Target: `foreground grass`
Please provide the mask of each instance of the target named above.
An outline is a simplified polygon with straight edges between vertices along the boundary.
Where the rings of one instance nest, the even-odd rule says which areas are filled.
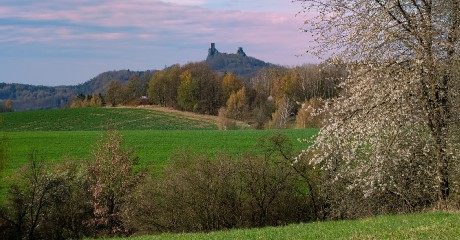
[[[234,230],[206,233],[176,234],[165,234],[154,236],[143,236],[127,238],[131,240],[156,240],[179,239],[459,239],[460,233],[460,213],[425,213],[410,215],[388,216],[381,216],[362,220],[350,221],[342,221],[320,222],[292,225],[281,227],[271,227],[256,229],[248,229]],[[110,240],[118,240],[124,238],[113,238]]]

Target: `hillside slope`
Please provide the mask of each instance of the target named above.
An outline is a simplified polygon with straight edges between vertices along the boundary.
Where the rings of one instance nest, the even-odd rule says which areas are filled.
[[[65,109],[45,110],[29,111],[6,113],[1,113],[0,117],[3,117],[3,124],[0,124],[0,131],[16,132],[19,131],[98,131],[104,129],[109,123],[113,127],[120,130],[198,130],[217,129],[214,119],[192,115],[182,114],[178,111],[166,110],[163,111],[151,109],[131,108],[81,108],[77,109]]]
[[[260,69],[275,66],[274,64],[268,63],[258,59],[246,55],[242,48],[238,49],[237,53],[233,54],[223,53],[219,52],[215,47],[215,44],[212,43],[210,48],[208,51],[208,55],[205,61],[205,63],[209,65],[212,70],[223,73],[231,72],[241,77],[245,77],[247,78],[254,77]]]
[[[100,93],[104,94],[107,87],[110,81],[114,80],[124,84],[134,75],[138,76],[141,84],[147,84],[154,71],[140,71],[120,70],[118,71],[110,71],[102,73],[90,80],[82,84],[74,86],[59,86],[55,87],[30,85],[24,84],[12,84],[0,83],[0,103],[10,98],[13,102],[13,107],[15,111],[50,109],[60,108],[67,104],[72,98],[81,93],[85,94]]]

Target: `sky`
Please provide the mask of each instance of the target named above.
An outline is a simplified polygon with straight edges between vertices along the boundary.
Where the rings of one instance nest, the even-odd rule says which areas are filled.
[[[64,85],[75,85],[87,81],[105,71],[126,69],[135,70],[158,70],[177,63],[181,64],[204,60],[211,42],[216,43],[216,47],[220,52],[235,53],[242,46],[247,55],[269,62],[286,66],[292,66],[318,62],[314,56],[303,54],[311,43],[308,34],[301,32],[305,16],[297,15],[301,8],[300,4],[289,0],[92,0],[0,0],[0,82],[53,86]]]

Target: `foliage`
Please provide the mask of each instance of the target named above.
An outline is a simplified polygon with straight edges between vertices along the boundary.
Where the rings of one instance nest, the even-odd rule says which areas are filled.
[[[300,108],[296,117],[296,128],[319,128],[323,126],[323,122],[325,119],[326,114],[323,110],[325,106],[325,101],[321,99],[315,98],[311,98],[311,99],[303,103]]]
[[[9,190],[5,204],[0,205],[0,234],[7,239],[56,239],[81,238],[85,236],[109,236],[130,234],[131,229],[126,227],[122,212],[131,202],[127,201],[128,197],[135,189],[144,173],[133,167],[139,159],[132,156],[132,151],[122,149],[123,137],[114,131],[107,131],[106,135],[99,140],[93,153],[93,161],[86,161],[82,162],[70,161],[58,166],[47,167],[47,162],[38,159],[37,151],[33,151],[30,156],[30,164],[21,169],[18,175],[13,176],[14,180]]]
[[[73,168],[66,168],[66,172],[56,168],[52,172],[43,161],[38,159],[37,152],[33,151],[30,155],[30,163],[26,167],[22,168],[16,181],[10,188],[6,205],[2,206],[0,210],[0,234],[6,239],[52,239],[79,238],[88,233],[89,229],[85,227],[83,222],[90,214],[86,199],[87,193],[81,188],[85,186],[86,178],[82,178]]]
[[[337,210],[347,196],[353,196],[351,209],[343,209],[338,215],[350,216],[358,206],[364,210],[359,215],[416,210],[434,203],[442,204],[452,198],[452,190],[457,187],[452,181],[451,172],[458,172],[457,145],[450,134],[458,128],[453,122],[453,103],[457,102],[452,91],[459,82],[453,71],[460,41],[460,4],[457,0],[439,1],[378,1],[302,0],[305,12],[312,11],[322,13],[306,20],[307,31],[315,35],[317,44],[314,54],[329,53],[334,49],[333,58],[343,59],[349,66],[350,75],[345,85],[342,97],[335,103],[333,116],[329,124],[321,131],[316,144],[311,150],[316,156],[311,160],[326,171],[326,184],[333,186],[328,190],[341,193],[334,197],[332,210]]]
[[[226,108],[223,107],[219,109],[217,125],[219,130],[232,130],[236,129],[236,121],[233,119],[229,118]]]
[[[190,72],[183,72],[180,77],[181,77],[181,82],[180,86],[179,84],[177,101],[179,105],[183,110],[196,112],[198,110],[199,92],[199,84],[198,79],[194,78],[191,74]]]
[[[178,88],[180,84],[181,80],[180,76],[181,72],[181,68],[180,65],[174,65],[164,69],[155,73],[149,82],[147,91],[150,102],[154,104],[158,104],[165,107],[177,107],[177,102]]]
[[[99,139],[96,145],[94,152],[92,153],[94,161],[88,168],[90,183],[89,191],[91,195],[90,201],[92,206],[94,216],[89,222],[90,225],[103,232],[109,235],[126,235],[130,234],[130,229],[125,226],[123,218],[121,214],[126,206],[126,199],[134,190],[138,184],[143,174],[142,172],[138,172],[134,167],[138,162],[140,158],[133,156],[133,150],[126,150],[122,148],[123,140],[122,135],[113,130],[107,130],[104,136]]]
[[[11,99],[14,103],[14,109],[17,111],[60,108],[70,105],[70,101],[79,93],[86,94],[99,93],[104,94],[110,81],[113,80],[119,81],[121,84],[125,84],[133,75],[139,76],[140,86],[145,86],[152,75],[154,71],[139,71],[121,70],[119,71],[110,71],[102,73],[86,82],[75,86],[59,86],[55,87],[41,86],[36,86],[24,84],[14,84],[0,83],[0,99]]]
[[[307,221],[311,219],[309,205],[305,203],[307,192],[290,165],[282,155],[290,155],[293,149],[289,139],[285,136],[278,134],[273,137],[263,138],[257,147],[258,153],[236,156],[217,154],[215,160],[205,155],[200,155],[184,151],[175,155],[160,177],[152,184],[147,185],[133,196],[134,199],[141,199],[141,204],[130,210],[130,217],[133,221],[132,225],[138,227],[140,231],[153,232],[215,231],[221,229],[225,229],[285,224],[292,222]],[[272,141],[275,139],[284,139],[281,141]]]
[[[13,106],[12,100],[10,99],[5,100],[7,101],[1,102],[0,103],[0,113],[5,112],[12,112],[14,111]]]
[[[235,92],[236,92],[241,88],[242,80],[238,79],[238,76],[231,72],[227,72],[224,77],[222,83],[222,90],[224,99],[229,99],[230,95]]]
[[[247,94],[247,89],[244,87],[233,93],[230,96],[227,101],[226,107],[227,113],[227,117],[237,120],[244,120],[248,118],[249,114],[249,100]]]
[[[209,154],[195,154],[184,151],[174,156],[171,163],[166,166],[159,178],[144,178],[144,172],[136,166],[139,158],[133,157],[132,151],[122,148],[123,136],[115,131],[109,130],[97,142],[93,154],[92,161],[70,162],[50,167],[46,165],[49,161],[39,161],[35,150],[30,156],[30,165],[26,166],[18,175],[12,176],[16,180],[11,186],[5,204],[0,205],[0,235],[10,239],[49,239],[80,238],[84,236],[127,236],[139,231],[156,232],[207,231],[230,228],[275,225],[312,220],[309,204],[305,204],[308,191],[295,173],[289,161],[286,161],[295,149],[287,136],[279,134],[262,138],[256,147],[257,152],[245,155]]]
[[[123,101],[122,91],[122,87],[118,81],[112,80],[109,84],[107,88],[107,93],[106,91],[105,99],[106,103],[113,107],[119,104]]]

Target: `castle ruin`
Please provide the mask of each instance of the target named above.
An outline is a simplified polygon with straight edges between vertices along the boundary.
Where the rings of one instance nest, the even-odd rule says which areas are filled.
[[[216,43],[212,43],[211,42],[210,47],[208,50],[208,56],[214,56],[220,52],[216,49],[215,44]],[[244,52],[242,47],[238,47],[237,53],[235,54],[245,57],[247,56],[245,52]]]

